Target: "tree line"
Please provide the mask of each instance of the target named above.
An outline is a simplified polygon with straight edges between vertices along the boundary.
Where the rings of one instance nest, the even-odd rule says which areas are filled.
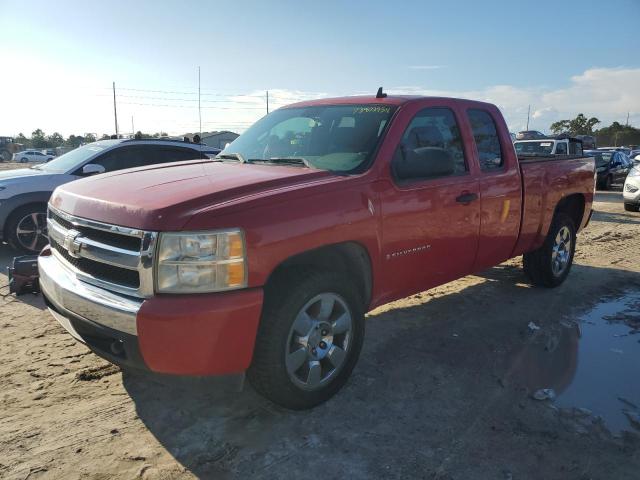
[[[558,121],[551,124],[550,129],[552,133],[557,134],[567,133],[571,135],[590,135],[595,137],[598,145],[607,146],[636,145],[640,144],[640,129],[614,121],[610,126],[595,129],[596,125],[602,123],[595,117],[588,118],[584,114],[580,113],[576,118]]]
[[[65,147],[76,148],[81,145],[97,141],[98,139],[103,140],[113,138],[109,135],[105,134],[98,138],[94,133],[86,133],[82,135],[70,135],[65,139],[58,131],[48,135],[41,129],[37,129],[32,132],[30,138],[21,133],[14,137],[14,142],[24,145],[25,148],[32,149],[44,149],[60,147]],[[159,132],[152,134],[147,134],[139,131],[135,134],[137,138],[158,138],[163,136],[167,136],[167,132]]]

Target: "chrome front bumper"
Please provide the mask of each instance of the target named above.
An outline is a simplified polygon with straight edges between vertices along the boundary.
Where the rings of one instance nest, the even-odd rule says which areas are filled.
[[[38,257],[38,263],[41,289],[49,301],[57,308],[59,312],[50,311],[63,327],[78,339],[78,335],[65,317],[64,312],[100,325],[132,335],[137,335],[136,317],[143,300],[122,296],[78,280],[74,272],[63,265],[61,261],[53,255]]]

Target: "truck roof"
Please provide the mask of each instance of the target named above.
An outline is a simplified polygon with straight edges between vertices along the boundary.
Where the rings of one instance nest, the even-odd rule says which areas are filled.
[[[494,105],[486,102],[457,98],[447,97],[409,95],[391,95],[381,98],[374,95],[362,95],[360,96],[349,96],[308,100],[303,101],[287,105],[281,108],[295,108],[315,106],[330,105],[375,104],[384,104],[398,106],[427,99],[440,100],[445,104],[462,103],[486,107],[489,106],[495,108]]]

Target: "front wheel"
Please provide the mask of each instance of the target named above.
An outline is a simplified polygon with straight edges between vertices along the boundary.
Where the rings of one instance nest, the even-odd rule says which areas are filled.
[[[9,244],[15,249],[27,253],[37,254],[48,243],[47,230],[47,226],[46,205],[34,204],[19,208],[12,213],[8,219],[7,224],[7,239]]]
[[[295,271],[277,281],[266,290],[265,305],[257,336],[252,363],[247,373],[249,381],[258,392],[272,401],[286,408],[298,410],[311,408],[331,398],[346,382],[358,359],[364,336],[364,315],[362,301],[358,292],[349,280],[342,275],[330,272]]]
[[[564,213],[556,213],[548,234],[543,245],[537,250],[524,254],[523,259],[524,270],[534,285],[552,288],[558,286],[564,282],[570,271],[572,265],[576,242],[576,230],[572,219]]]
[[[20,163],[27,163],[28,161],[29,160],[25,157],[23,157],[20,159]]]

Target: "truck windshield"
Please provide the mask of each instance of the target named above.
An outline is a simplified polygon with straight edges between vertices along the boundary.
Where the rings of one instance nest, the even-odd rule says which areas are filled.
[[[92,144],[89,144],[84,146],[77,148],[54,159],[47,163],[32,167],[32,168],[53,173],[65,173],[81,165],[85,161],[105,149],[104,147]]]
[[[548,141],[529,141],[525,142],[515,142],[516,153],[522,155],[550,155],[553,150],[554,142]]]
[[[366,169],[392,115],[395,107],[387,105],[371,104],[361,105],[321,105],[308,107],[279,109],[261,119],[222,151],[218,158],[227,158],[240,157],[249,162],[268,162],[274,165],[303,166],[338,172],[356,172]]]

